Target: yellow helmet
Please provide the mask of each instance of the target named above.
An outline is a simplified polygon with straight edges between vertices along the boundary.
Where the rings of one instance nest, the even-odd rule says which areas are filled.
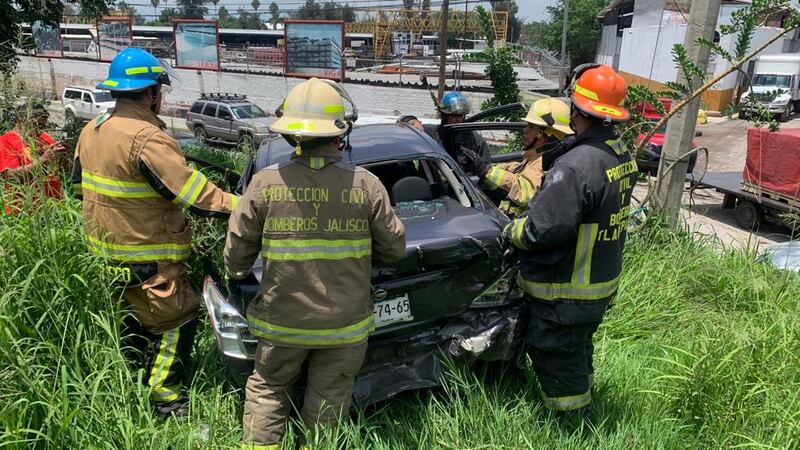
[[[312,78],[307,81],[303,82],[292,88],[283,103],[283,115],[269,127],[271,131],[279,134],[291,136],[298,143],[320,137],[331,137],[343,135],[347,132],[349,127],[345,120],[345,110],[343,98],[336,88],[325,82],[316,78]]]
[[[553,135],[560,139],[567,135],[571,135],[575,133],[570,127],[570,107],[563,102],[559,100],[551,98],[546,98],[534,102],[524,120],[530,123],[544,128],[551,131]]]

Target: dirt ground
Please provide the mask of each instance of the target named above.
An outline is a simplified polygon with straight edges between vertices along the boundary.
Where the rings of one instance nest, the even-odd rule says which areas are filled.
[[[690,199],[688,194],[684,196],[684,217],[686,224],[691,230],[699,233],[715,235],[723,244],[745,247],[750,247],[756,244],[760,246],[789,240],[790,229],[773,224],[764,224],[754,234],[737,226],[733,209],[722,209],[723,195],[712,189],[695,190]],[[702,132],[702,136],[696,138],[697,145],[707,147],[709,152],[708,165],[708,172],[741,172],[745,165],[747,146],[746,137],[750,122],[736,119],[709,117],[707,124],[698,126],[697,130]],[[800,128],[800,115],[793,115],[790,121],[781,125],[782,128]],[[699,176],[705,165],[705,156],[701,153],[695,169],[695,176]]]

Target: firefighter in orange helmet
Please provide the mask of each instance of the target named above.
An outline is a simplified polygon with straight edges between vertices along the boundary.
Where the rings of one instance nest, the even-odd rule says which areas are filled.
[[[627,120],[630,114],[623,105],[626,95],[626,83],[612,68],[602,65],[578,66],[573,73],[569,89],[572,125],[576,133],[574,145],[554,162],[527,211],[508,225],[504,234],[520,252],[520,272],[518,283],[530,301],[531,317],[528,334],[528,349],[546,407],[560,412],[577,411],[587,415],[590,411],[593,370],[592,360],[593,350],[592,338],[619,286],[629,206],[637,172],[636,163],[615,131],[614,125]]]

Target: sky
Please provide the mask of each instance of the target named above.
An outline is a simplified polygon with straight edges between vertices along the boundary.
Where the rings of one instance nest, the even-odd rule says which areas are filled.
[[[556,0],[516,0],[519,10],[518,15],[526,22],[534,20],[541,20],[547,18],[545,7],[556,3]],[[386,5],[395,5],[401,3],[401,0],[331,0],[340,3],[348,2],[352,5],[362,5],[367,4],[376,6],[382,3]],[[153,10],[149,0],[126,0],[126,2],[135,6],[138,12],[149,16],[153,14]],[[226,6],[230,12],[234,12],[241,7],[251,4],[251,0],[220,0],[218,6]],[[283,9],[295,9],[305,1],[301,0],[273,0]],[[165,7],[174,7],[176,2],[173,0],[161,0],[159,10]],[[260,0],[261,4],[260,11],[266,12],[268,7],[272,0]],[[213,4],[207,1],[208,10],[213,14],[214,8]],[[435,5],[439,0],[432,0]],[[245,9],[252,10],[249,6]],[[471,3],[470,9],[474,8]],[[321,3],[325,0],[318,0]],[[453,1],[463,1],[461,0],[450,0]]]

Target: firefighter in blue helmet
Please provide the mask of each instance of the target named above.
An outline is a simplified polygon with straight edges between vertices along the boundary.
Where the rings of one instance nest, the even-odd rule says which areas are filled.
[[[441,145],[461,166],[466,172],[477,176],[468,160],[462,153],[461,148],[463,147],[476,153],[487,162],[490,162],[490,154],[488,146],[482,137],[476,131],[463,131],[452,133],[444,133],[444,125],[463,123],[471,108],[469,101],[465,95],[458,91],[452,91],[444,95],[441,102],[436,106],[442,122],[438,125],[424,125],[424,131]]]
[[[88,123],[81,133],[77,144],[72,182],[77,193],[82,196],[83,217],[89,250],[105,258],[107,271],[116,284],[133,315],[125,318],[122,344],[146,356],[144,381],[151,387],[150,397],[159,415],[187,413],[188,400],[185,394],[184,381],[194,338],[199,301],[189,282],[185,261],[190,257],[192,229],[188,211],[201,216],[228,218],[238,198],[221,190],[199,172],[188,165],[177,142],[165,132],[166,125],[158,117],[162,99],[162,86],[171,84],[166,70],[154,56],[141,49],[131,48],[121,51],[111,62],[108,77],[97,88],[109,90],[117,102],[113,112],[102,114]]]

